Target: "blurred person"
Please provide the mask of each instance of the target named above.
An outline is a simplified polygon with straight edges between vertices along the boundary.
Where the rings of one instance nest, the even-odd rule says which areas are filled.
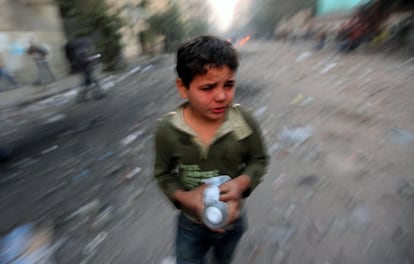
[[[69,62],[69,74],[72,74],[78,72],[77,67],[76,69],[75,52],[74,42],[73,40],[69,40],[64,46],[65,59],[66,57],[68,64]]]
[[[240,106],[232,104],[235,93],[235,76],[239,63],[237,52],[230,42],[210,36],[200,36],[181,45],[178,50],[176,70],[178,75],[176,82],[178,92],[186,101],[173,112],[165,116],[159,121],[155,135],[155,149],[154,176],[160,188],[179,211],[176,238],[176,248],[177,264],[202,264],[211,256],[219,264],[231,263],[236,246],[247,228],[247,219],[244,201],[260,182],[267,169],[268,159],[260,128],[250,112]],[[206,187],[205,180],[220,175],[228,175],[232,179],[220,185],[220,201],[228,204],[228,215],[225,227],[218,229],[211,229],[204,224],[202,215],[205,208],[202,198]],[[212,255],[208,256],[209,251]]]
[[[8,71],[6,67],[5,62],[3,58],[3,55],[0,51],[0,82],[2,82],[4,80],[8,82],[8,87],[10,87],[10,85],[14,88],[18,88],[19,85],[18,84]],[[1,83],[0,84],[0,90],[2,90]]]
[[[38,44],[31,42],[27,52],[33,59],[36,65],[37,69],[37,79],[32,83],[35,85],[39,85],[48,83],[53,82],[56,80],[54,75],[49,67],[48,58],[49,53],[46,48]]]
[[[94,73],[96,62],[100,58],[100,54],[96,52],[95,46],[90,38],[83,37],[74,40],[71,44],[72,46],[72,59],[77,72],[80,72],[82,76],[82,82],[81,80],[80,90],[78,91],[77,102],[81,102],[86,100],[88,92],[92,92],[95,99],[99,99],[104,97],[104,93],[100,85],[99,81],[96,77]]]
[[[316,50],[320,50],[324,48],[326,44],[327,39],[327,35],[325,31],[321,31],[318,35],[318,42],[315,48]]]

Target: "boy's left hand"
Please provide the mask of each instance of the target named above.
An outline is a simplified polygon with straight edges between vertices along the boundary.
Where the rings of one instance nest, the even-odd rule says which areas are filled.
[[[220,201],[227,202],[231,200],[239,200],[241,197],[242,193],[250,187],[250,178],[246,175],[241,175],[237,177],[224,183],[219,186],[220,192]]]

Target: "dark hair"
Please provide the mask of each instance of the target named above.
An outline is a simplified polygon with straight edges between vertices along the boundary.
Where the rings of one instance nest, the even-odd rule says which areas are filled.
[[[211,36],[199,36],[182,44],[178,49],[177,54],[177,62],[176,69],[178,76],[188,89],[191,82],[196,75],[202,75],[206,74],[208,70],[206,66],[216,67],[227,66],[233,71],[236,72],[239,65],[239,60],[237,52],[230,42]]]

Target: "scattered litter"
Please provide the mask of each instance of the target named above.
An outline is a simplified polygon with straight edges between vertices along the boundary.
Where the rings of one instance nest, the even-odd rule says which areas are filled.
[[[284,183],[287,176],[287,174],[283,172],[283,173],[280,174],[273,183],[273,189],[277,189]]]
[[[254,112],[254,116],[257,118],[267,111],[269,109],[265,106],[259,108]]]
[[[99,229],[103,227],[111,221],[114,217],[114,208],[113,206],[109,206],[104,210],[97,216],[95,220],[92,224],[92,228],[96,229],[95,230]]]
[[[142,73],[144,73],[150,70],[153,66],[152,64],[148,65],[142,70]]]
[[[399,188],[397,192],[399,195],[400,196],[405,199],[412,199],[410,198],[414,197],[414,179],[406,181],[400,188]]]
[[[75,183],[80,181],[80,180],[89,176],[89,171],[90,170],[86,169],[82,171],[77,175],[72,177],[72,181],[75,182]]]
[[[143,131],[139,130],[139,131],[133,133],[129,135],[123,139],[121,140],[121,144],[125,146],[130,144],[132,142],[139,136],[143,134]]]
[[[305,106],[309,104],[313,101],[313,98],[312,97],[308,97],[300,103],[300,106]]]
[[[288,218],[292,215],[296,208],[296,205],[292,203],[291,203],[287,209],[285,210],[284,215],[283,213],[284,218]]]
[[[353,228],[354,227],[358,230],[356,231],[365,230],[370,223],[372,218],[368,207],[366,206],[361,205],[357,205],[353,210],[351,214],[350,215],[350,224],[351,222]]]
[[[328,72],[336,66],[336,63],[332,63],[328,64],[323,70],[322,68],[321,74],[324,74]]]
[[[270,154],[272,155],[280,148],[280,144],[276,142],[277,143],[272,144],[270,148],[269,149]]]
[[[301,62],[309,58],[312,54],[311,52],[307,51],[302,53],[295,59],[295,61],[296,63]]]
[[[53,151],[59,148],[57,147],[59,146],[55,145],[51,147],[42,151],[41,154],[44,155]]]
[[[50,118],[45,121],[46,124],[57,122],[66,118],[67,117],[63,114],[59,114],[57,115],[56,115]]]
[[[318,181],[318,177],[314,175],[307,175],[309,176],[305,176],[300,179],[297,184],[300,186],[309,186],[313,185]]]
[[[303,144],[306,141],[312,136],[313,127],[309,126],[303,126],[305,127],[300,127],[289,129],[285,127],[282,130],[278,135],[279,140],[283,141],[285,144],[290,145],[290,144],[299,145]]]
[[[29,264],[43,263],[52,264],[57,263],[55,257],[55,252],[63,245],[64,241],[63,239],[57,241],[53,243],[53,233],[51,229],[44,228],[42,229],[36,229],[33,224],[26,224],[16,228],[0,240],[0,263]]]
[[[304,95],[303,94],[299,94],[291,100],[291,104],[293,105],[297,105],[298,104],[304,99]]]
[[[107,91],[114,86],[115,86],[115,83],[111,81],[109,82],[103,83],[101,86],[104,91]]]
[[[114,152],[110,151],[107,152],[98,158],[98,161],[102,161],[105,160],[110,157],[113,156]]]
[[[391,131],[390,136],[392,141],[397,144],[402,145],[406,145],[410,144],[414,142],[414,136],[410,131],[403,129],[395,128]]]
[[[68,216],[66,220],[69,220],[79,216],[80,217],[84,217],[88,215],[96,213],[100,208],[101,207],[101,203],[100,200],[96,199],[92,201],[83,206],[77,210],[69,216]]]
[[[129,74],[133,74],[139,71],[141,68],[142,67],[139,66],[135,67],[128,72]]]
[[[141,171],[142,169],[138,167],[135,168],[124,177],[129,180],[131,179]]]
[[[17,162],[12,165],[12,167],[17,167],[21,169],[28,167],[38,162],[38,160],[37,159],[29,158],[31,157],[27,158],[26,158]]]
[[[108,233],[104,231],[104,232],[99,233],[92,241],[87,244],[83,250],[83,254],[85,255],[89,255],[90,254],[106,239],[108,235]]]
[[[176,257],[170,256],[169,256],[165,258],[161,261],[161,264],[176,264]]]

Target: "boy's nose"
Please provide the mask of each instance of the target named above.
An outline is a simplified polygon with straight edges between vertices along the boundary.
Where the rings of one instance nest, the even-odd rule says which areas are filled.
[[[226,96],[226,94],[224,90],[225,89],[218,89],[215,95],[215,99],[216,101],[220,101],[225,100]]]

